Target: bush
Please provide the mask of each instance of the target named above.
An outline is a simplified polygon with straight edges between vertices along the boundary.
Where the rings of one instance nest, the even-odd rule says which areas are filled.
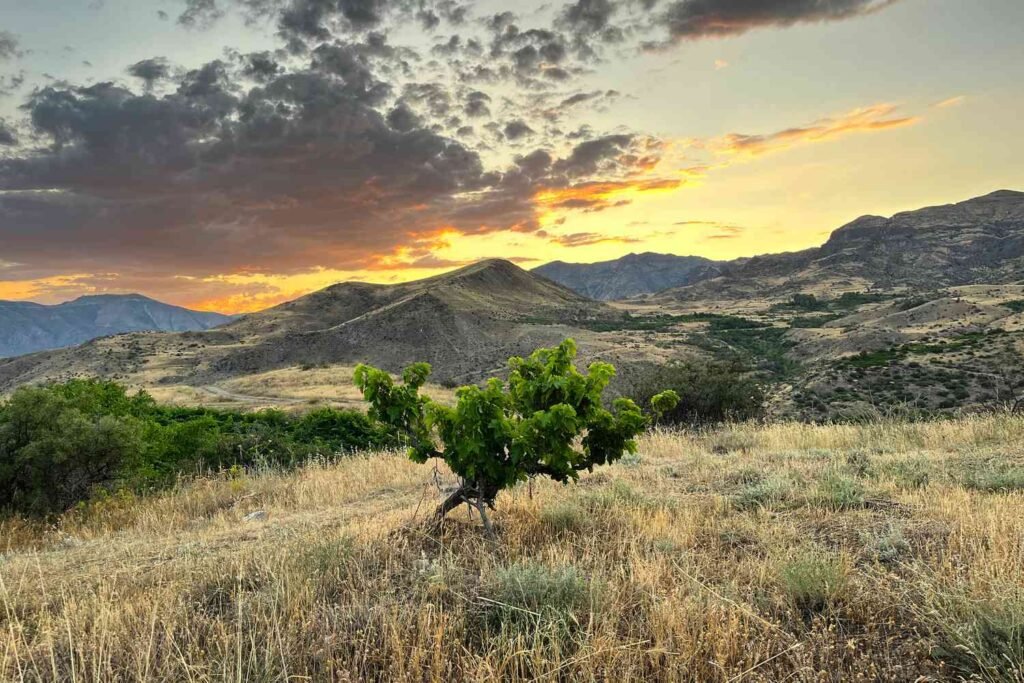
[[[837,470],[828,471],[818,485],[813,496],[814,501],[817,505],[834,510],[842,510],[863,507],[865,503],[865,493],[863,485],[855,479]]]
[[[660,423],[670,425],[705,426],[730,421],[738,421],[762,418],[765,413],[766,397],[764,388],[753,379],[745,366],[735,361],[718,362],[712,361],[704,363],[689,362],[660,367],[651,372],[645,384],[635,392],[635,398],[640,405],[650,405],[651,398],[663,389],[671,389],[679,396],[675,409],[664,411]]]
[[[837,557],[827,554],[811,553],[786,563],[782,568],[780,574],[780,584],[797,609],[806,614],[822,611],[832,606],[843,594],[847,582],[846,570]]]
[[[91,380],[75,380],[59,385],[20,388],[0,410],[0,508],[36,516],[60,512],[98,492],[124,487],[139,491],[171,485],[180,475],[208,469],[263,466],[296,466],[312,457],[396,446],[397,438],[359,412],[322,408],[299,418],[271,410],[245,414],[203,409],[160,407],[145,393],[130,394],[117,383]]]
[[[137,466],[143,443],[139,423],[130,416],[133,406],[128,402],[112,401],[105,386],[95,393],[83,392],[80,385],[67,390],[50,390],[39,388],[25,388],[17,391],[9,402],[0,409],[0,506],[36,515],[62,510],[87,497],[95,487],[107,484]]]
[[[541,635],[561,640],[567,638],[583,624],[587,623],[589,615],[598,611],[601,599],[601,586],[592,581],[585,573],[574,567],[552,568],[529,562],[500,568],[485,582],[487,623],[490,631],[507,635]]]

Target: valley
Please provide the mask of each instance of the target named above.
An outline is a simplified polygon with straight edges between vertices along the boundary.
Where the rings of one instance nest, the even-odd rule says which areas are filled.
[[[1024,233],[1024,193],[1003,191],[958,204],[903,213],[888,219],[867,216],[837,230],[820,249],[719,263],[692,284],[614,301],[598,301],[506,261],[489,259],[437,277],[399,285],[343,283],[206,331],[136,332],[100,338],[75,347],[0,360],[0,393],[21,385],[100,375],[146,391],[171,404],[251,408],[361,405],[350,379],[354,364],[366,361],[396,373],[413,361],[428,361],[434,366],[429,391],[437,398],[451,397],[451,388],[504,373],[506,359],[572,336],[578,342],[582,363],[602,359],[618,367],[611,395],[632,395],[643,388],[654,369],[672,363],[715,359],[741,362],[768,389],[770,417],[807,420],[862,419],[879,414],[937,414],[1014,405],[1024,391]],[[588,281],[606,281],[610,265],[576,268],[574,286],[588,292]]]

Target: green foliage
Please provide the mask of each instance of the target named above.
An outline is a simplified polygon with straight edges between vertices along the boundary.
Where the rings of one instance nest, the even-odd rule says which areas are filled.
[[[586,573],[572,566],[553,568],[534,563],[525,563],[499,568],[492,576],[487,578],[484,588],[487,595],[485,627],[493,634],[505,637],[521,636],[547,638],[562,641],[569,638],[585,624],[589,615],[600,610],[602,599],[602,585],[592,580]]]
[[[780,585],[798,609],[806,614],[823,611],[831,606],[842,597],[847,583],[846,570],[838,558],[830,554],[820,553],[808,553],[783,565],[780,572]]]
[[[112,382],[75,380],[62,384],[18,389],[7,403],[0,404],[0,508],[36,515],[58,512],[101,492],[124,486],[138,491],[170,485],[181,475],[202,470],[269,465],[292,466],[317,456],[397,445],[396,439],[360,412],[322,409],[297,417],[271,410],[245,414],[203,409],[158,406],[146,393],[129,394],[124,387]]]
[[[865,493],[863,485],[856,479],[838,470],[829,470],[818,484],[813,496],[814,502],[820,506],[833,510],[842,510],[863,507],[865,500]]]
[[[581,471],[612,462],[636,449],[634,438],[649,422],[633,401],[623,398],[615,400],[610,411],[603,406],[602,393],[614,375],[613,365],[594,361],[584,376],[575,366],[576,344],[569,338],[556,347],[538,349],[527,358],[511,357],[508,384],[494,378],[482,386],[465,386],[457,390],[455,407],[442,406],[417,393],[429,374],[429,364],[417,363],[404,370],[402,384],[397,384],[387,372],[361,364],[355,371],[354,381],[370,404],[370,416],[408,438],[411,459],[421,463],[440,457],[465,482],[460,496],[490,505],[499,491],[541,474],[561,482],[576,479]],[[655,397],[660,409],[669,409],[673,402],[670,393]]]
[[[760,418],[764,415],[766,399],[764,388],[752,377],[748,369],[737,360],[700,363],[690,362],[655,368],[634,395],[640,405],[649,405],[660,423],[695,426]],[[675,396],[674,407],[654,403],[654,399],[663,394],[656,394],[654,387],[667,388]]]
[[[789,301],[784,303],[775,305],[771,308],[778,310],[784,309],[811,312],[828,310],[829,304],[828,300],[820,300],[813,294],[798,293],[792,295]]]
[[[64,509],[87,496],[93,487],[110,481],[136,462],[142,447],[141,428],[129,415],[138,407],[123,394],[119,397],[106,386],[97,386],[94,392],[80,382],[57,391],[34,387],[21,389],[0,410],[0,508],[10,508],[34,514]]]

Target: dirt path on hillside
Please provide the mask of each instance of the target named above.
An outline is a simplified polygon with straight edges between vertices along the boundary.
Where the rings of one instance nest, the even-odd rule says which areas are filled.
[[[204,386],[195,387],[200,391],[218,399],[254,405],[262,405],[266,404],[281,405],[295,405],[306,402],[304,399],[280,397],[258,396],[237,393],[215,385],[204,385]]]

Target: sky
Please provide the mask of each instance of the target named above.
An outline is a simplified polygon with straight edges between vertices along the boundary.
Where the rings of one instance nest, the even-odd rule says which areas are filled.
[[[1024,190],[1024,4],[1018,0],[566,0],[508,3],[485,0],[0,0],[0,299],[54,303],[93,293],[138,292],[179,305],[231,313],[258,310],[340,281],[398,282],[426,277],[485,258],[508,258],[528,269],[552,260],[591,262],[647,251],[725,259],[818,246],[836,228],[855,218],[959,201],[1001,189]]]

